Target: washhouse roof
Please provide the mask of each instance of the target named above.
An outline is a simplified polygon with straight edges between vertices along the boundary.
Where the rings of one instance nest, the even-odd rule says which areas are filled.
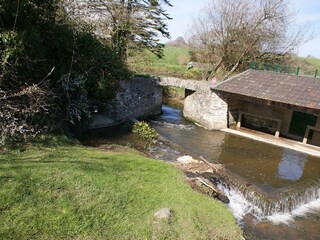
[[[250,69],[219,84],[212,88],[215,91],[243,96],[274,102],[287,104],[310,109],[320,110],[320,79],[312,77],[300,76],[268,71],[254,70]]]

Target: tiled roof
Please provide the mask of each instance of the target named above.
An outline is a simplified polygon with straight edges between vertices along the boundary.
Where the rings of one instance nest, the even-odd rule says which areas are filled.
[[[320,110],[320,79],[311,77],[292,75],[267,71],[253,70],[248,70],[227,80],[215,86],[212,90],[245,96],[264,100],[293,105],[300,107]]]

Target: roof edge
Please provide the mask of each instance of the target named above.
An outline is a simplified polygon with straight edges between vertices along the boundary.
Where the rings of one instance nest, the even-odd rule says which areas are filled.
[[[227,79],[228,80],[223,81],[212,87],[211,88],[212,90],[216,90],[218,91],[220,90],[215,88],[220,86],[220,85],[230,81],[235,78],[240,76],[252,70],[253,69],[249,69],[236,75],[232,77]]]

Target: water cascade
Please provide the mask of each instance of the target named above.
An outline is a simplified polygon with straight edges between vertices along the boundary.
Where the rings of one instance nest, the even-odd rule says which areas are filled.
[[[252,215],[258,220],[268,220],[276,224],[282,223],[289,224],[293,222],[295,217],[301,217],[311,213],[314,213],[320,211],[320,188],[316,186],[307,188],[302,192],[301,190],[297,192],[292,189],[287,192],[283,192],[273,199],[261,194],[249,187],[235,183],[227,184],[226,181],[221,181],[214,179],[210,180],[229,198],[230,202],[229,207],[239,222],[248,214]]]

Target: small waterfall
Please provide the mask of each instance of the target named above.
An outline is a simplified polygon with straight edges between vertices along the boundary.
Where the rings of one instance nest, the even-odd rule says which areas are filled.
[[[232,183],[227,185],[225,181],[215,179],[211,179],[217,186],[230,200],[229,207],[239,222],[248,214],[250,214],[259,220],[268,220],[276,224],[284,223],[285,224],[289,224],[293,222],[295,217],[301,217],[311,213],[314,213],[320,211],[320,190],[319,185],[307,188],[303,191],[294,192],[286,191],[282,193],[275,199],[260,194],[252,189],[242,185]]]

